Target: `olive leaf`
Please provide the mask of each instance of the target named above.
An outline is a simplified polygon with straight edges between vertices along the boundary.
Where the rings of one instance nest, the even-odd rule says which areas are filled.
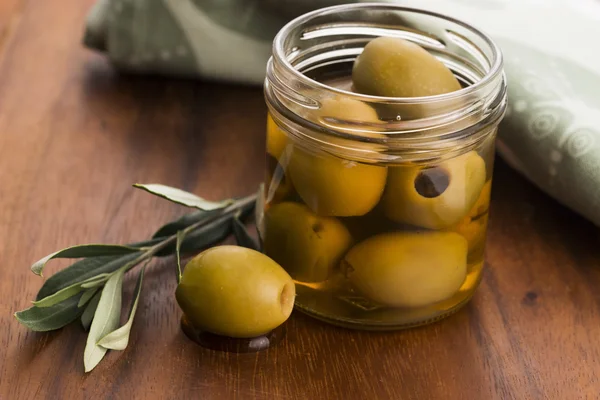
[[[185,237],[186,233],[183,231],[179,231],[177,232],[176,243],[176,276],[177,282],[179,285],[181,278],[182,273],[181,262],[181,255],[180,253],[181,245]]]
[[[83,310],[77,306],[81,296],[74,296],[50,307],[40,308],[34,306],[25,310],[17,312],[14,315],[19,322],[34,331],[49,331],[61,328],[72,322],[80,316]]]
[[[83,328],[87,331],[91,324],[95,313],[99,303],[100,298],[102,293],[98,291],[92,298],[87,305],[84,311],[81,316],[80,320]]]
[[[217,202],[208,201],[194,194],[184,191],[180,189],[167,186],[160,184],[135,184],[132,186],[146,191],[150,193],[171,201],[188,207],[192,207],[208,211],[223,208],[233,203],[235,199],[228,199]]]
[[[187,234],[180,244],[180,254],[186,254],[202,250],[226,238],[231,231],[231,215],[226,214],[198,228]],[[174,254],[176,251],[176,242],[167,246],[155,254],[156,256],[161,257]]]
[[[211,213],[206,219],[206,224],[201,226],[186,234],[186,238],[182,243],[180,250],[182,255],[202,250],[223,240],[231,233],[231,215],[235,209],[218,217],[218,213]],[[255,202],[251,202],[245,202],[237,209],[241,211],[241,217],[243,218],[253,211]],[[156,256],[161,257],[175,253],[176,249],[176,242],[156,253]],[[240,200],[240,202],[244,201],[245,199]]]
[[[32,302],[34,306],[42,308],[52,306],[87,289],[102,286],[107,279],[109,278],[110,274],[104,273],[86,280],[81,283],[76,283],[58,291],[51,295]]]
[[[128,321],[122,326],[106,335],[98,341],[98,345],[107,349],[118,350],[124,350],[128,344],[130,333],[134,318],[137,309],[141,291],[143,278],[146,266],[143,266],[140,271],[134,291],[134,296],[129,314]]]
[[[139,252],[120,256],[107,256],[86,258],[78,261],[66,268],[59,271],[46,280],[36,296],[36,300],[40,300],[43,298],[53,294],[60,290],[76,283],[79,283],[103,273],[111,273],[139,257],[143,253]]]
[[[180,253],[185,254],[205,249],[205,248],[214,244],[226,238],[231,233],[231,225],[230,221],[232,217],[229,215],[225,215],[213,221],[190,233],[188,233],[181,243],[180,248]]]
[[[236,214],[232,220],[233,231],[236,241],[238,245],[244,247],[254,250],[260,250],[255,240],[251,236],[247,230],[243,222],[239,218],[239,214]]]
[[[50,307],[59,303],[67,299],[76,295],[84,290],[84,289],[80,283],[77,283],[62,289],[55,293],[40,300],[33,301],[32,304],[36,307],[43,308]]]
[[[100,339],[117,327],[120,318],[122,294],[122,284],[125,268],[121,268],[114,273],[105,284],[96,310],[91,324],[84,352],[84,366],[85,372],[91,371],[102,359],[106,353],[107,349],[97,344]]]
[[[158,237],[150,239],[143,241],[128,244],[128,246],[132,247],[136,247],[140,248],[145,247],[151,247],[157,244],[162,242],[165,238],[166,237]]]
[[[37,261],[30,267],[32,272],[42,277],[42,272],[47,262],[55,258],[76,258],[102,256],[119,255],[132,253],[141,251],[139,248],[120,245],[104,244],[86,244],[66,248],[51,254]]]
[[[178,219],[163,226],[156,231],[152,237],[154,238],[158,238],[170,236],[175,234],[179,231],[186,228],[191,225],[211,217],[221,210],[212,211],[208,211],[198,210],[184,215]]]
[[[81,287],[87,289],[95,288],[101,286],[110,278],[111,274],[109,273],[102,273],[98,275],[90,278],[81,283]]]
[[[82,307],[87,304],[98,291],[100,288],[98,287],[94,287],[96,288],[87,289],[82,295],[77,305],[77,307]]]

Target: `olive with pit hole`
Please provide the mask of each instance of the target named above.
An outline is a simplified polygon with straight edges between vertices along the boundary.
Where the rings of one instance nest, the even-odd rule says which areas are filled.
[[[342,263],[346,271],[347,276],[355,288],[368,299],[380,304],[393,307],[421,307],[447,299],[458,291],[465,279],[467,271],[467,240],[455,232],[423,232],[419,233],[393,232],[374,236],[352,247],[345,256]]]
[[[486,174],[485,162],[474,150],[462,155],[442,162],[434,166],[420,166],[414,165],[391,167],[389,169],[386,189],[382,199],[382,203],[386,216],[395,221],[432,229],[443,229],[454,225],[467,215],[476,202],[485,182]]]
[[[346,227],[336,218],[318,216],[303,204],[292,202],[283,202],[270,207],[265,214],[264,219],[263,246],[266,254],[285,268],[294,279],[305,282],[316,282],[323,281],[329,278],[333,270],[352,243],[352,238]]]
[[[269,332],[286,321],[292,312],[295,296],[295,285],[288,273],[274,261],[262,253],[246,248],[235,246],[217,246],[204,251],[187,263],[176,291],[176,300],[190,323],[197,329],[225,336],[241,338],[255,337]]]

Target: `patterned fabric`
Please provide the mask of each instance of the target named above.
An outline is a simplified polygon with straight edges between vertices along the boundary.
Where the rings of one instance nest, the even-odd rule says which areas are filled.
[[[263,84],[266,62],[271,54],[272,39],[280,28],[289,20],[313,9],[344,3],[340,0],[98,0],[88,15],[84,40],[84,45],[105,52],[120,69],[144,73],[186,76],[199,76],[204,78],[255,84]]]
[[[483,29],[493,37],[501,47],[505,56],[505,67],[509,85],[509,107],[499,132],[498,151],[507,162],[547,193],[600,226],[600,80],[600,46],[600,1],[593,0],[387,0],[392,3],[428,9],[461,19]],[[338,0],[98,0],[88,16],[84,41],[87,46],[104,52],[120,68],[134,72],[197,77],[259,85],[263,82],[266,62],[271,52],[271,42],[274,35],[289,19],[316,8],[347,2]]]

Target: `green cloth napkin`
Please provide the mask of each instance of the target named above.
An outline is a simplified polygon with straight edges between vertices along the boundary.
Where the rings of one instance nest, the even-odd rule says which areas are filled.
[[[483,29],[497,41],[505,54],[505,68],[509,85],[509,104],[506,117],[499,132],[498,151],[507,162],[548,194],[600,226],[600,69],[600,3],[595,0],[566,1],[562,0],[388,0],[387,2],[428,9],[461,19]],[[272,37],[289,19],[313,9],[341,3],[345,1],[318,0],[99,0],[89,13],[84,40],[86,46],[105,52],[118,68],[135,72],[197,77],[261,85],[264,79],[266,61],[270,57]]]

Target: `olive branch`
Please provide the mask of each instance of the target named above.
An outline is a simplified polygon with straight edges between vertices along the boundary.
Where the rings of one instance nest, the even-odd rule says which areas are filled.
[[[30,308],[14,313],[16,319],[31,330],[43,332],[59,329],[79,319],[84,329],[89,331],[84,352],[84,372],[89,372],[101,361],[108,350],[124,350],[127,346],[142,289],[143,278],[146,266],[153,258],[176,255],[176,276],[178,284],[181,276],[181,254],[194,253],[216,244],[233,232],[239,245],[255,249],[259,248],[243,223],[244,218],[251,214],[262,190],[262,185],[257,194],[237,199],[232,198],[214,202],[206,200],[194,194],[175,188],[158,184],[135,184],[134,187],[173,202],[196,210],[160,227],[149,240],[124,245],[114,244],[86,244],[69,247],[46,256],[33,264],[30,271],[42,277],[44,268],[50,260],[60,258],[81,259],[54,274],[44,282]],[[128,316],[124,325],[119,326],[122,309],[122,287],[124,275],[140,264],[139,270]]]

